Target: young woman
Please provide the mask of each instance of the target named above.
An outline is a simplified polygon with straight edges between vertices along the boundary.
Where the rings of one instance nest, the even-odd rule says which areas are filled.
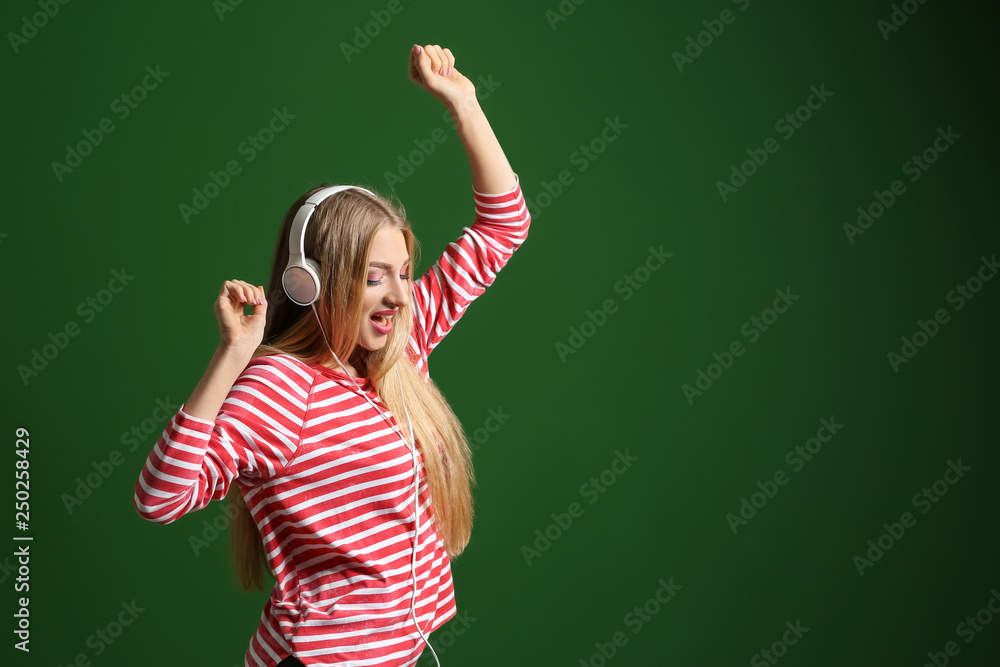
[[[308,308],[284,296],[281,276],[289,260],[289,236],[296,213],[318,187],[302,195],[284,216],[267,293],[278,303],[268,304],[264,288],[238,280],[225,281],[215,305],[221,341],[203,377],[157,441],[136,484],[134,504],[141,517],[164,525],[230,494],[234,560],[245,588],[261,588],[261,566],[268,567],[276,580],[244,659],[246,667],[415,665],[431,633],[456,614],[450,562],[468,543],[473,515],[470,486],[474,481],[470,451],[460,423],[428,374],[428,356],[526,239],[530,218],[518,182],[476,99],[474,85],[454,68],[455,55],[437,45],[414,46],[410,53],[409,78],[449,108],[470,161],[476,219],[419,280],[410,282],[416,241],[403,211],[365,189],[345,189],[329,196],[314,208],[304,235],[304,254],[318,264],[319,296]]]

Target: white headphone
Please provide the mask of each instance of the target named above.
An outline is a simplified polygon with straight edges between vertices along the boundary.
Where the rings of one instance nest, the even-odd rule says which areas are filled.
[[[282,276],[282,284],[285,292],[294,303],[301,306],[309,306],[317,300],[320,292],[319,265],[316,261],[305,257],[304,246],[307,223],[317,206],[333,194],[349,189],[358,189],[376,197],[371,191],[357,186],[348,185],[323,188],[308,198],[296,213],[289,234],[289,259]]]
[[[344,371],[351,378],[359,392],[386,421],[411,451],[414,468],[414,541],[411,569],[413,584],[413,593],[411,597],[411,612],[414,624],[425,643],[431,650],[438,667],[440,663],[433,648],[421,629],[415,615],[415,604],[417,593],[416,562],[419,543],[419,528],[418,465],[415,446],[411,446],[388,418],[361,389],[332,349],[315,305],[320,293],[319,265],[315,260],[305,257],[304,244],[307,224],[312,214],[319,204],[334,194],[349,189],[357,189],[376,197],[374,193],[358,186],[345,185],[323,188],[308,198],[295,215],[289,234],[289,259],[282,276],[282,286],[287,296],[297,305],[311,307],[323,333],[324,341],[333,356]],[[410,442],[415,442],[411,420],[403,396],[402,385],[397,368],[396,376],[399,382],[410,435]]]

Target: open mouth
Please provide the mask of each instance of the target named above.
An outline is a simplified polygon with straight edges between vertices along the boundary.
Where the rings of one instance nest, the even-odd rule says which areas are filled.
[[[387,334],[391,332],[392,328],[392,321],[390,317],[386,316],[371,316],[371,320],[375,329],[382,334]]]

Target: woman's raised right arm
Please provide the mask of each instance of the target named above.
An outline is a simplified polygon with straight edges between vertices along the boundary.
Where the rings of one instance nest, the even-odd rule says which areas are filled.
[[[241,350],[224,347],[220,345],[213,355],[203,376],[183,406],[185,413],[209,422],[214,422],[227,396],[238,378],[252,358],[252,350],[249,354]]]
[[[254,287],[245,282],[233,280],[224,283],[215,305],[215,309],[220,329],[220,343],[203,376],[184,405],[185,410],[189,415],[211,422],[215,420],[230,390],[251,359],[254,351],[261,342],[266,315],[266,303],[263,286]],[[244,305],[248,303],[254,306],[253,315],[243,315]]]
[[[205,373],[188,400],[173,416],[147,458],[136,484],[133,504],[141,517],[157,523],[171,523],[186,514],[204,508],[211,501],[225,498],[233,481],[240,477],[250,484],[266,481],[279,474],[297,450],[313,380],[280,356],[252,358],[262,338],[266,311],[263,290],[239,281],[226,281],[216,303],[216,311],[220,327],[220,344]],[[253,315],[243,315],[244,305],[255,305]]]

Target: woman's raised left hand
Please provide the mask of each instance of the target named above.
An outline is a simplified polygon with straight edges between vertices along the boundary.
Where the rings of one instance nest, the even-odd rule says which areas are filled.
[[[470,98],[475,98],[475,85],[454,67],[455,58],[450,49],[430,44],[422,46],[415,44],[410,50],[409,67],[409,79],[433,95],[449,108],[455,108]]]

